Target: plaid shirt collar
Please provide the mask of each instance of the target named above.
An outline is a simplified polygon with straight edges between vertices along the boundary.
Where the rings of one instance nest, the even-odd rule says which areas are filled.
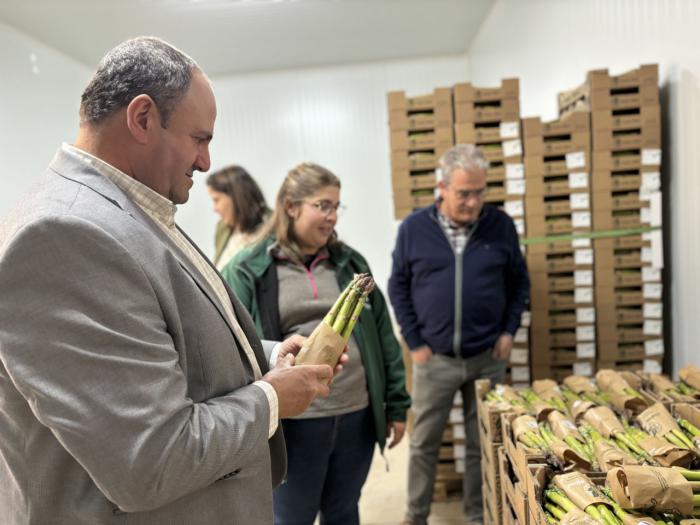
[[[175,228],[175,215],[177,208],[171,201],[140,182],[104,161],[72,145],[63,142],[62,147],[63,151],[71,155],[76,156],[91,166],[112,182],[140,207],[150,215],[169,228]]]

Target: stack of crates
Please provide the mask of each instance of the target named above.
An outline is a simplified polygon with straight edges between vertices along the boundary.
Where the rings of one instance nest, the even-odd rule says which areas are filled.
[[[588,72],[586,83],[576,89],[559,95],[560,115],[583,109],[590,112],[592,125],[593,161],[592,194],[594,230],[610,232],[610,236],[594,240],[598,352],[598,368],[628,369],[661,372],[664,349],[663,340],[663,289],[662,278],[663,260],[661,195],[661,125],[657,65],[645,65],[617,76],[610,75],[607,69]]]
[[[416,209],[430,205],[435,201],[436,170],[440,156],[454,144],[453,135],[453,116],[452,93],[451,88],[436,88],[431,95],[409,97],[402,91],[388,92],[388,100],[393,191],[395,218],[402,219]]]
[[[526,233],[525,210],[525,187],[523,157],[523,145],[521,135],[519,95],[519,80],[515,78],[502,79],[500,86],[496,88],[476,87],[469,83],[462,83],[454,86],[455,142],[459,144],[476,144],[489,162],[485,201],[502,209],[512,217],[519,235],[523,237]],[[515,336],[514,347],[508,372],[508,382],[516,385],[530,383],[529,356],[529,311],[523,317],[522,328]]]
[[[523,132],[525,144],[526,206],[529,243],[527,249],[527,259],[531,282],[532,341],[532,373],[534,379],[549,378],[557,380],[569,374],[592,375],[595,355],[595,310],[593,288],[593,252],[590,238],[575,238],[577,234],[590,234],[592,227],[590,171],[591,161],[590,121],[588,113],[574,113],[565,118],[545,123],[539,117],[523,119]]]
[[[442,502],[462,498],[462,479],[464,474],[465,442],[466,437],[465,432],[462,397],[461,392],[457,391],[446,427],[443,432],[442,442],[439,451],[433,495],[433,501]]]

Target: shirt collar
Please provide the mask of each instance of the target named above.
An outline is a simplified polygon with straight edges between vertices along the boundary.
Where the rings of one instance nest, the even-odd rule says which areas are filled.
[[[140,207],[147,213],[170,228],[175,227],[175,215],[177,208],[171,201],[137,180],[101,159],[87,152],[67,143],[62,143],[62,150],[66,153],[76,157],[88,164],[101,174],[112,182]]]

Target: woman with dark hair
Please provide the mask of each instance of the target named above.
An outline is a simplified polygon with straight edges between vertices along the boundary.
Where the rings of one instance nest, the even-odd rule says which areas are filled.
[[[262,225],[270,212],[259,186],[246,170],[242,166],[233,165],[221,169],[209,175],[206,180],[208,191],[213,203],[214,211],[222,218],[217,225],[215,240],[215,250],[214,263],[220,272],[236,253],[256,240]]]
[[[380,290],[375,287],[362,311],[348,344],[349,359],[333,382],[328,398],[318,398],[300,417],[282,420],[288,455],[287,481],[273,493],[275,525],[312,525],[319,511],[322,525],[355,525],[359,523],[358,501],[371,464],[375,443],[383,451],[386,441],[391,448],[400,441],[404,432],[406,413],[410,403],[405,387],[405,375],[400,348],[395,336],[385,300]],[[291,334],[309,335],[321,321],[355,273],[371,273],[363,256],[337,238],[335,227],[340,209],[340,180],[327,169],[312,163],[302,163],[289,172],[279,191],[273,216],[265,228],[265,236],[241,252],[224,268],[222,275],[251,314],[260,337],[282,341]]]

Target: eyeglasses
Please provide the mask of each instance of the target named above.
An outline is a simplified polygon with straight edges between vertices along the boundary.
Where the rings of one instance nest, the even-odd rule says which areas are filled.
[[[475,190],[453,190],[459,200],[465,201],[471,198],[481,199],[484,197],[487,187],[483,187]]]
[[[323,200],[324,201],[312,202],[308,202],[306,203],[315,208],[318,212],[327,217],[331,215],[332,212],[336,212],[336,216],[341,216],[346,209],[346,207],[340,203],[333,204],[331,201]]]

